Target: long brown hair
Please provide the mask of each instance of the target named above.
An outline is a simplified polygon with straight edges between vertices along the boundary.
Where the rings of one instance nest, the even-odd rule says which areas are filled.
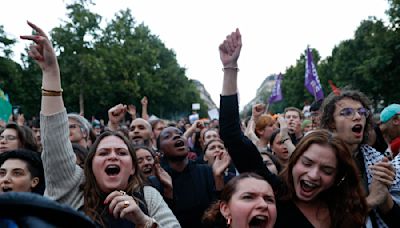
[[[294,186],[293,176],[292,172],[294,167],[300,158],[311,145],[315,144],[332,148],[337,158],[336,176],[335,181],[333,186],[321,193],[318,197],[327,204],[331,219],[331,227],[359,227],[364,225],[367,214],[367,205],[365,199],[365,194],[362,189],[358,171],[350,152],[343,141],[338,136],[334,135],[326,130],[317,130],[309,133],[300,141],[289,160],[288,166],[283,170],[282,175],[284,181],[287,187],[287,191],[282,198],[284,200],[294,200],[297,198]]]
[[[122,189],[128,194],[134,197],[136,201],[140,200],[133,196],[133,192],[139,192],[144,185],[144,178],[139,170],[136,155],[132,146],[127,138],[122,134],[118,132],[106,131],[98,136],[96,140],[91,147],[88,155],[84,165],[85,182],[83,186],[84,196],[84,203],[83,210],[91,219],[99,224],[104,225],[102,218],[102,214],[104,209],[103,200],[105,194],[99,188],[94,175],[93,170],[92,162],[99,144],[105,137],[111,136],[115,136],[119,138],[124,141],[127,146],[132,159],[132,164],[135,170],[134,174],[130,176],[128,181],[128,185],[126,189]]]

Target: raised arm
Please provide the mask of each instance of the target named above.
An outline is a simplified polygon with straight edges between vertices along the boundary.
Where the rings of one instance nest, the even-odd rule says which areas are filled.
[[[80,208],[83,204],[83,196],[79,188],[84,179],[83,171],[76,163],[76,158],[69,140],[69,128],[66,111],[63,102],[59,67],[55,53],[50,41],[42,29],[30,22],[27,24],[37,33],[34,35],[25,35],[20,38],[34,42],[30,47],[29,54],[41,68],[43,77],[42,82],[41,128],[41,136],[43,148],[42,158],[46,180],[46,186],[45,195],[58,202],[67,204],[76,209]]]
[[[225,144],[234,163],[239,172],[255,172],[264,177],[275,189],[279,189],[280,182],[275,175],[270,172],[262,162],[262,158],[256,146],[245,136],[241,130],[240,123],[237,90],[237,80],[238,66],[237,61],[239,57],[242,44],[240,32],[237,28],[236,31],[230,34],[219,47],[220,56],[224,69],[223,87],[220,102],[220,135]]]
[[[146,120],[150,119],[149,118],[148,111],[148,99],[145,95],[141,100],[142,108],[142,118]]]
[[[35,61],[40,67],[42,71],[42,92],[50,91],[46,97],[46,95],[42,96],[41,113],[46,116],[60,112],[64,109],[64,105],[61,93],[62,92],[59,66],[55,54],[53,47],[47,36],[42,29],[38,27],[34,24],[28,21],[28,25],[36,32],[36,35],[27,35],[21,36],[21,39],[31,40],[35,43],[30,46],[30,49],[28,53]],[[53,96],[58,94],[58,96]]]

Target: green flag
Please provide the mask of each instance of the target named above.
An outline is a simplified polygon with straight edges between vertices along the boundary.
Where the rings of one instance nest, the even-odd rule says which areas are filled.
[[[6,98],[6,97],[3,91],[0,88],[0,120],[5,120],[3,121],[8,122],[10,116],[12,112],[12,106]]]

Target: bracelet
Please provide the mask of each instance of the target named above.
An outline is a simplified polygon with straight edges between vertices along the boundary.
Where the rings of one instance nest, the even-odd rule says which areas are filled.
[[[153,218],[152,217],[148,217],[151,219],[148,219],[144,227],[145,228],[154,228],[158,227],[157,221]]]
[[[59,90],[60,91],[51,90],[47,90],[42,88],[41,91],[42,89],[42,96],[61,96],[63,91],[63,89]]]
[[[280,141],[281,145],[282,144],[291,138],[289,136],[288,138],[282,139]]]
[[[239,68],[237,67],[226,67],[222,68],[222,71],[225,72],[225,70],[235,70],[233,71],[239,72]]]

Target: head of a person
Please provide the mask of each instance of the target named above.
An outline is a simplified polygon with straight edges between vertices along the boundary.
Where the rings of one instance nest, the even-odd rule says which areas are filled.
[[[358,220],[362,225],[365,214],[367,208],[365,203],[358,173],[355,163],[349,150],[342,139],[336,135],[326,130],[315,130],[306,135],[297,145],[290,159],[286,169],[282,173],[283,178],[286,183],[288,190],[288,197],[292,200],[294,200],[311,205],[315,203],[325,203],[329,209],[331,215],[335,215],[331,219],[334,227],[342,227],[337,225],[341,217],[346,217],[345,213],[354,214],[354,221]],[[350,213],[339,208],[352,208]]]
[[[203,128],[206,130],[204,130],[202,135],[204,146],[209,143],[209,141],[216,139],[220,139],[220,137],[218,129],[212,128]]]
[[[214,162],[216,157],[220,155],[222,153],[226,153],[227,151],[223,141],[221,139],[217,138],[209,141],[208,142],[205,146],[204,151],[204,155],[203,159],[210,165],[212,165]]]
[[[154,172],[154,166],[155,162],[154,155],[155,154],[153,150],[150,147],[142,145],[138,146],[140,145],[134,147],[138,164],[138,167],[144,175],[146,177],[156,174]]]
[[[289,153],[287,148],[285,144],[281,141],[282,139],[280,132],[280,129],[275,129],[271,135],[270,140],[270,147],[272,151],[272,152],[281,163],[283,165],[287,164],[287,163],[289,159]]]
[[[304,134],[305,133],[306,133],[312,130],[313,129],[312,126],[312,121],[308,119],[305,120],[304,119],[301,125],[301,128]]]
[[[32,125],[31,128],[33,133],[36,140],[36,143],[40,149],[41,145],[41,141],[40,126],[40,120],[41,119],[37,118],[32,121]]]
[[[259,138],[264,140],[268,142],[270,138],[272,133],[275,128],[274,124],[275,122],[272,116],[268,114],[262,114],[257,120],[255,124],[255,133],[258,137]]]
[[[217,119],[212,119],[210,123],[210,126],[208,127],[212,128],[219,129],[219,120]]]
[[[34,151],[38,151],[38,146],[36,142],[36,140],[31,129],[25,126],[19,126],[18,124],[14,123],[8,123],[3,131],[0,135],[0,153],[7,151],[15,150],[21,148],[30,150]]]
[[[321,119],[320,123],[322,129],[326,129],[337,134],[345,142],[352,152],[358,148],[361,143],[367,143],[369,130],[372,126],[372,116],[370,113],[369,105],[370,103],[367,97],[362,92],[351,90],[342,90],[339,96],[332,93],[327,97],[326,97],[321,107]]]
[[[98,205],[92,200],[98,200],[101,195],[106,194],[106,195],[115,190],[122,190],[131,193],[138,190],[138,189],[143,183],[143,177],[140,172],[137,172],[138,166],[136,155],[132,146],[128,139],[119,132],[106,131],[98,136],[98,137],[91,147],[88,155],[84,164],[84,171],[86,179],[86,183],[84,185],[85,205],[91,206]]]
[[[45,188],[45,180],[43,166],[41,158],[40,153],[33,151],[25,149],[15,149],[17,150],[8,151],[0,155],[0,192],[31,192],[43,195]]]
[[[230,222],[231,227],[250,227],[254,226],[261,227],[268,227],[266,228],[274,227],[277,215],[275,198],[273,189],[269,183],[259,175],[252,173],[243,173],[231,179],[225,186],[222,191],[219,206],[220,212],[225,219]]]
[[[152,134],[152,128],[149,122],[144,119],[140,118],[136,118],[131,122],[129,130],[129,137],[134,145],[139,145],[143,144],[145,145],[149,145],[151,144]]]
[[[152,128],[153,134],[153,138],[156,139],[157,139],[160,133],[166,126],[166,124],[164,120],[160,119],[155,119],[150,122]]]
[[[310,105],[310,118],[312,122],[312,129],[318,129],[320,126],[320,108],[323,102],[323,99],[319,99],[321,100],[315,101]]]
[[[144,183],[144,178],[141,172],[138,172],[138,165],[135,152],[131,143],[123,134],[113,131],[105,131],[95,139],[96,140],[91,147],[87,158],[84,164],[85,183],[83,184],[84,198],[84,202],[83,211],[92,219],[102,225],[103,223],[101,216],[103,205],[103,201],[108,194],[114,191],[124,191],[131,196],[135,192],[139,192]]]
[[[89,152],[88,149],[87,149],[79,144],[75,143],[72,143],[72,147],[74,152],[76,156],[76,164],[77,164],[82,168],[84,168],[84,164]]]
[[[78,143],[86,146],[87,141],[88,141],[91,128],[89,121],[82,116],[78,114],[73,113],[69,113],[68,115],[69,131],[69,138],[72,144],[73,143]]]
[[[183,132],[179,129],[175,127],[167,127],[161,131],[160,135],[157,140],[157,147],[163,154],[166,159],[172,161],[182,161],[186,159],[188,154],[189,150],[187,139],[183,136]]]
[[[383,133],[387,139],[388,139],[389,143],[395,139],[400,136],[400,105],[398,104],[391,104],[383,109],[381,112],[380,117],[381,128],[383,131]]]
[[[92,123],[92,128],[96,136],[100,135],[102,132],[102,126],[100,122],[100,121],[95,119]]]
[[[295,134],[301,132],[301,125],[303,118],[303,114],[301,110],[295,107],[286,107],[284,111],[284,117],[287,121],[289,133]]]
[[[276,156],[270,153],[270,152],[263,151],[261,152],[260,153],[263,160],[264,165],[268,168],[269,171],[277,175],[281,172],[282,168],[282,167],[279,161],[276,157]]]

